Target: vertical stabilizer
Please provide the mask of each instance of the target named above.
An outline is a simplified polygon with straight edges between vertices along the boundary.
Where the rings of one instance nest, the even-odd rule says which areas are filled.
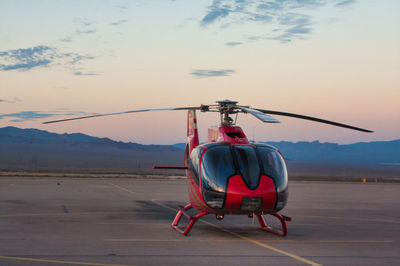
[[[196,111],[193,109],[189,110],[188,111],[187,130],[187,135],[188,139],[187,142],[189,154],[191,153],[192,149],[199,145],[198,126],[197,127]]]

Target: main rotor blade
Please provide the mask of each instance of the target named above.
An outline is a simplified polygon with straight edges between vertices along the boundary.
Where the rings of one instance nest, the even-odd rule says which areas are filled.
[[[156,111],[160,111],[179,110],[186,110],[195,109],[197,110],[201,108],[199,107],[181,107],[177,108],[166,108],[152,109],[132,110],[128,111],[111,113],[103,114],[97,114],[86,116],[72,118],[56,120],[49,121],[43,122],[43,124],[47,124],[75,120],[90,118],[106,116],[118,115],[123,114],[134,113],[141,112]]]
[[[259,110],[249,108],[242,106],[236,106],[236,108],[240,109],[246,113],[249,113],[257,118],[263,122],[274,123],[280,123],[279,121],[271,116],[268,115],[264,113],[259,111]]]
[[[372,133],[373,131],[356,127],[336,122],[318,118],[314,117],[297,114],[285,112],[276,111],[259,109],[253,109],[259,111],[265,114],[270,114],[284,116],[292,117],[302,119],[328,124],[336,126],[355,130],[365,132]]]

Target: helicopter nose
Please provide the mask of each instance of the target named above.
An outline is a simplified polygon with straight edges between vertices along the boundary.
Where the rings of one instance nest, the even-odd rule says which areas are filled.
[[[259,185],[256,189],[250,190],[246,185],[240,175],[236,175],[229,180],[227,196],[225,204],[225,208],[228,209],[246,211],[260,211],[269,212],[273,211],[276,203],[276,193],[275,186],[273,180],[265,176],[261,176]]]

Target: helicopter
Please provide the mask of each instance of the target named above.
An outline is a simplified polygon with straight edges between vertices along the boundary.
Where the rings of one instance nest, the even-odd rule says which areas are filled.
[[[282,236],[287,236],[287,227],[286,223],[292,219],[279,213],[286,205],[288,198],[288,174],[284,158],[278,149],[270,145],[250,142],[241,128],[235,124],[239,113],[247,113],[266,123],[280,123],[272,115],[285,116],[312,121],[369,133],[373,131],[314,117],[285,112],[252,108],[248,106],[238,105],[238,101],[223,100],[211,105],[201,105],[197,107],[185,107],[135,110],[104,114],[98,114],[44,122],[45,124],[105,116],[152,111],[187,110],[187,141],[185,149],[184,166],[154,166],[155,169],[180,169],[185,170],[188,182],[188,192],[190,203],[185,206],[177,206],[177,213],[171,225],[173,229],[185,236],[189,233],[198,219],[209,214],[214,214],[217,220],[223,220],[225,215],[246,215],[250,218],[257,217],[261,229]],[[208,128],[208,141],[202,145],[199,140],[196,111],[220,113],[220,127]],[[278,218],[281,228],[274,228],[264,219],[267,215]],[[189,221],[185,228],[178,226],[183,216]],[[235,120],[230,116],[236,115]]]

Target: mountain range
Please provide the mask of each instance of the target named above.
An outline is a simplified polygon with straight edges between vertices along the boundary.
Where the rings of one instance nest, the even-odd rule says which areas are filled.
[[[36,129],[22,129],[14,127],[5,127],[0,129],[0,170],[15,171],[38,171],[93,172],[146,172],[152,168],[153,164],[177,164],[181,165],[183,160],[183,152],[179,149],[170,145],[143,145],[131,142],[127,143],[104,138],[94,137],[79,133],[69,134],[58,134]]]
[[[96,172],[152,172],[153,164],[166,165],[182,165],[185,143],[179,143],[172,145],[143,145],[138,143],[115,141],[108,138],[99,138],[79,133],[69,134],[58,134],[36,129],[22,129],[14,127],[0,128],[0,170],[13,171],[37,171]],[[330,172],[335,172],[336,165],[359,165],[361,169],[366,169],[364,165],[368,165],[370,169],[376,169],[384,166],[400,176],[400,139],[391,141],[364,142],[342,145],[334,143],[308,142],[265,142],[278,148],[284,156],[288,164],[288,168],[294,170],[304,169],[306,175],[308,170],[322,169],[321,165],[329,166]]]
[[[328,142],[322,143],[318,141],[308,142],[303,141],[297,142],[282,141],[278,142],[260,142],[276,147],[284,156],[286,160],[299,161],[322,162],[352,163],[369,164],[400,164],[400,138],[399,140],[387,141],[363,142],[342,145]],[[171,146],[184,150],[186,143],[178,143]]]

